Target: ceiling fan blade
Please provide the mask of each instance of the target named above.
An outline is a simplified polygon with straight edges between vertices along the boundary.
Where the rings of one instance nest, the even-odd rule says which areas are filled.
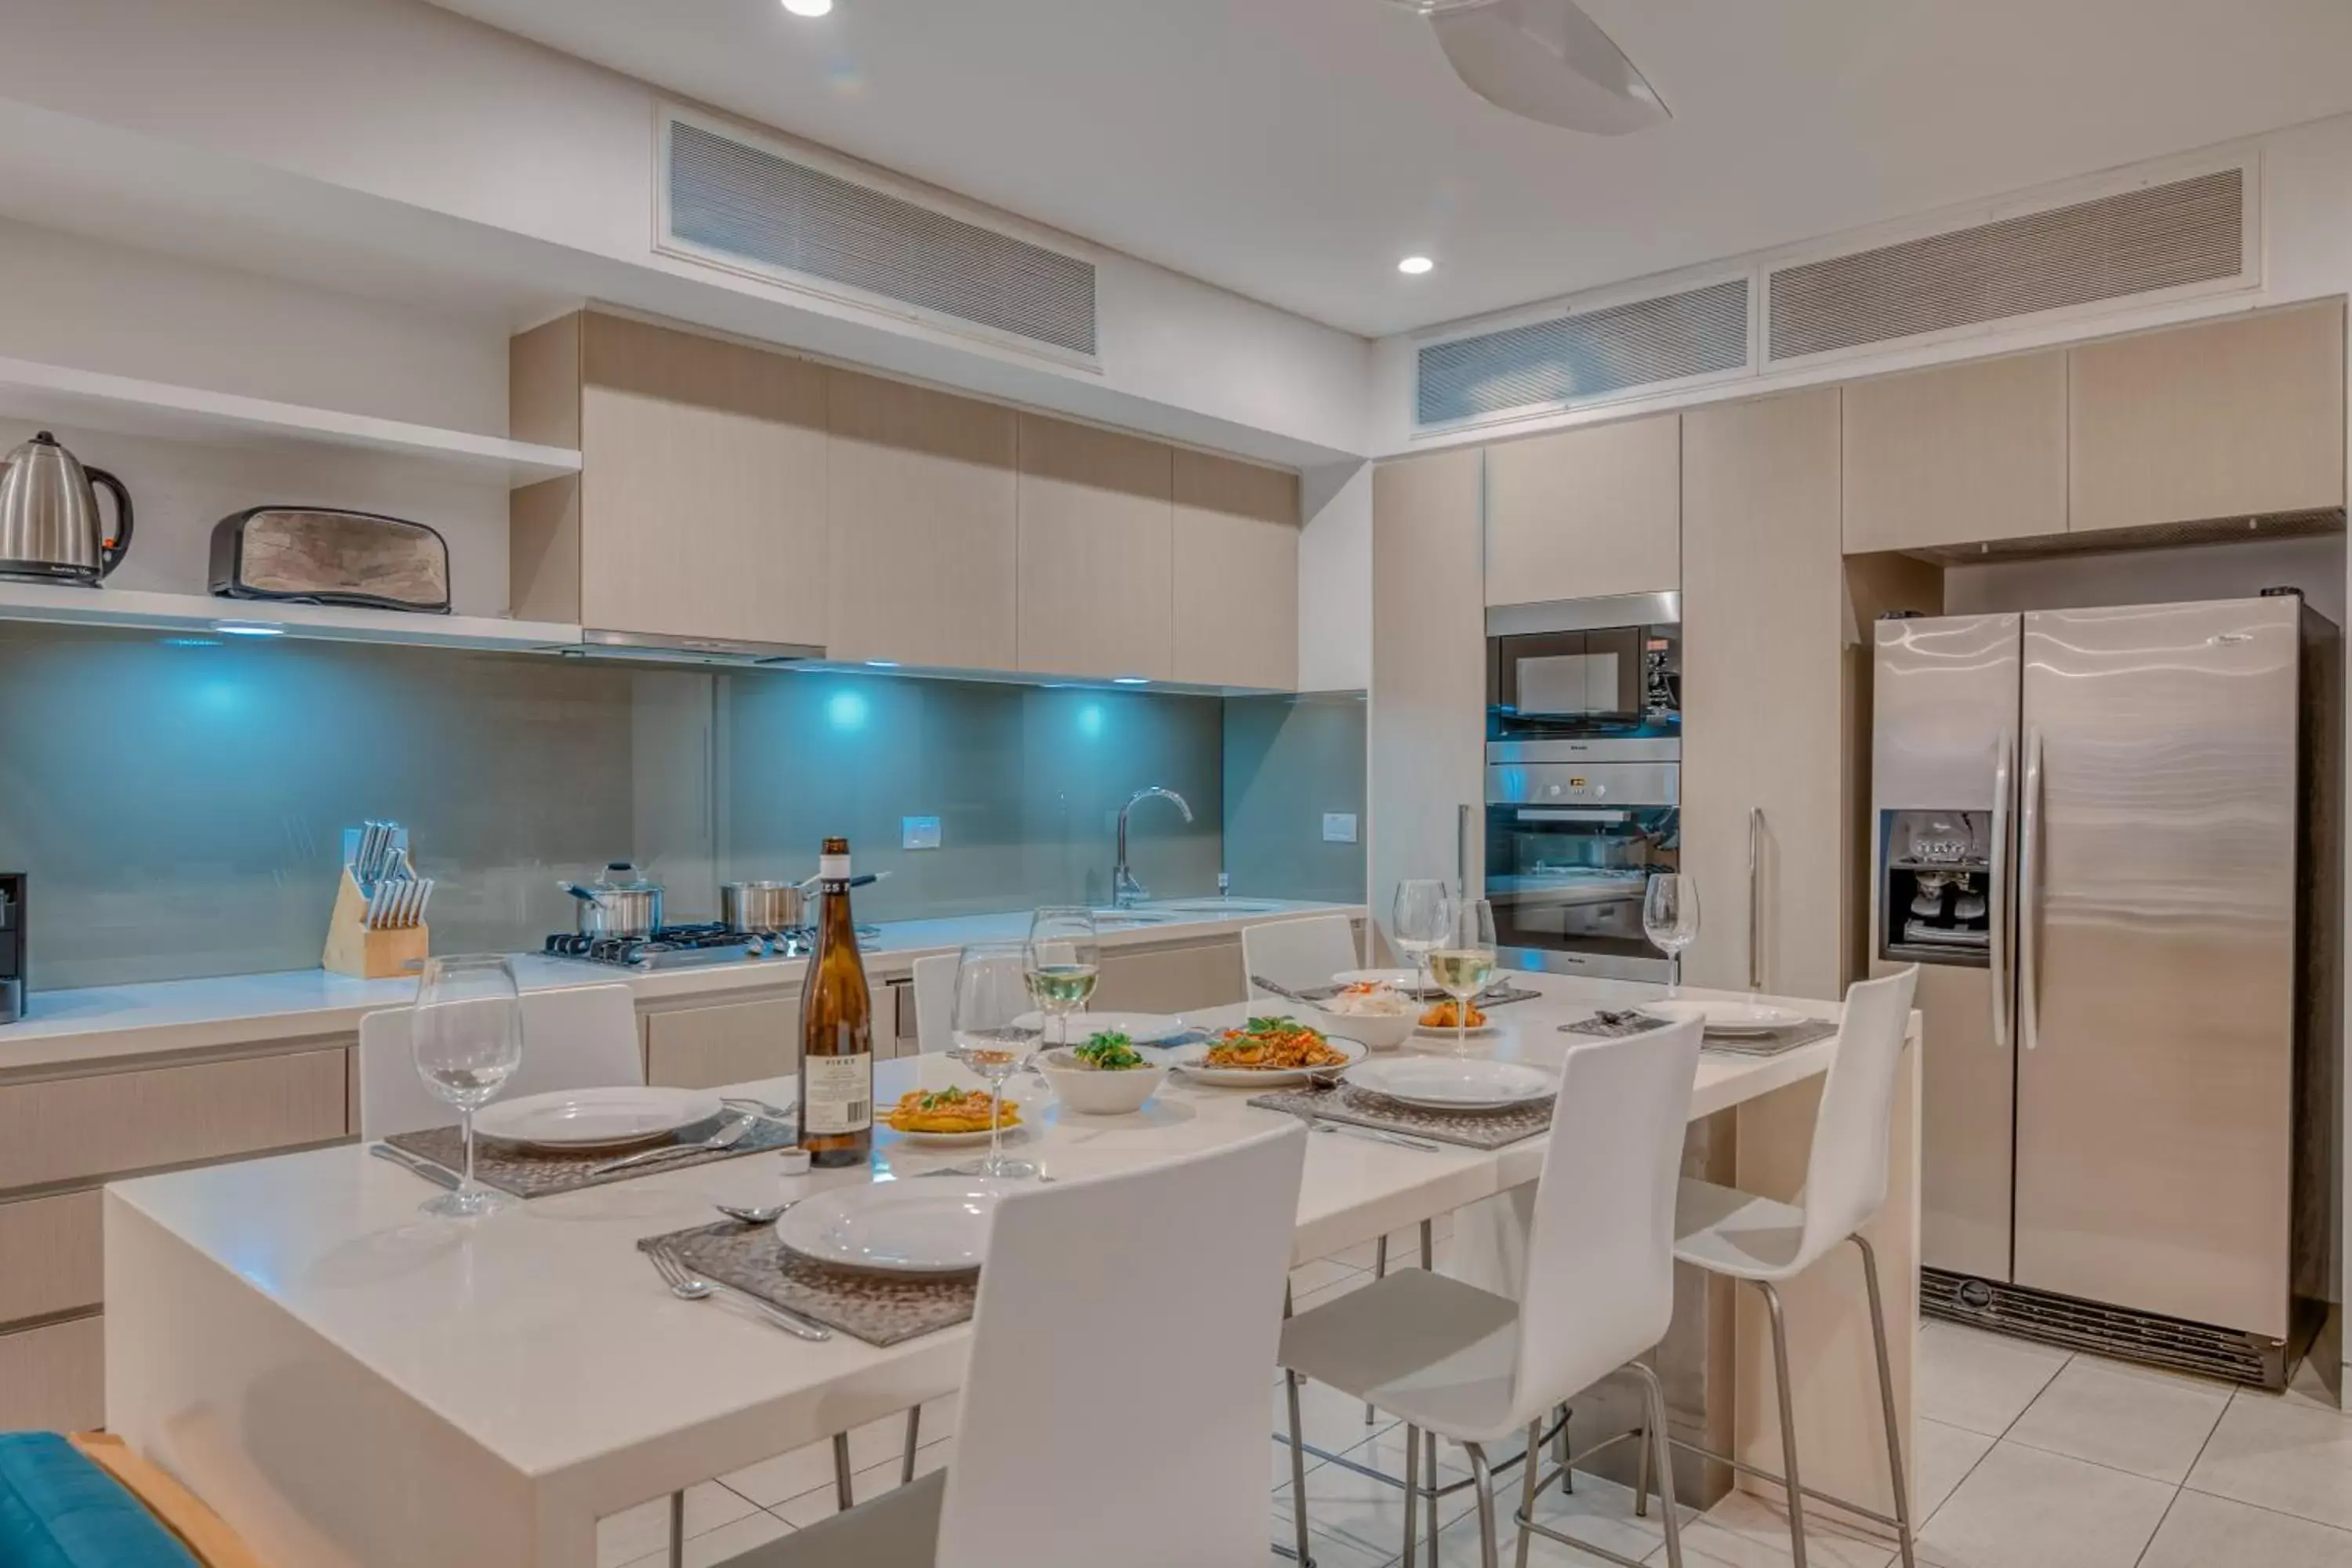
[[[1672,115],[1643,77],[1604,31],[1570,0],[1473,0],[1423,7],[1450,63],[1465,84],[1481,96],[1512,113],[1570,130],[1601,135],[1621,135],[1664,122]]]

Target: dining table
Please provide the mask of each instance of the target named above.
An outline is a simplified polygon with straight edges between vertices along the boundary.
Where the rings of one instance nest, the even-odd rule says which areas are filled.
[[[776,1205],[839,1184],[899,1181],[971,1162],[976,1150],[922,1148],[878,1126],[870,1163],[790,1176],[775,1152],[752,1153],[519,1203],[482,1219],[452,1221],[418,1212],[433,1185],[353,1143],[124,1181],[105,1189],[106,1426],[210,1504],[263,1563],[290,1568],[592,1568],[598,1519],[956,1391],[970,1347],[968,1322],[880,1347],[843,1333],[812,1343],[719,1303],[675,1296],[636,1248],[639,1239],[716,1219],[713,1205]],[[1544,1157],[1540,1134],[1496,1150],[1415,1147],[1337,1131],[1310,1139],[1296,1213],[1295,1260],[1321,1258],[1536,1181]],[[1807,1484],[1885,1511],[1891,1506],[1861,1272],[1835,1253],[1784,1290]],[[1034,1077],[1013,1080],[1024,1120],[1007,1147],[1056,1182],[1125,1172],[1241,1141],[1287,1113],[1251,1105],[1252,1090],[1205,1086],[1177,1073],[1139,1112],[1106,1118],[1066,1112]],[[1748,1188],[1792,1197],[1801,1184],[1815,1102],[1839,1044],[1835,1034],[1772,1056],[1701,1052],[1689,1117],[1724,1131],[1711,1157]],[[1918,1019],[1915,1014],[1894,1112],[1891,1194],[1869,1231],[1885,1270],[1899,1414],[1908,1434],[1916,1300]],[[1498,976],[1537,994],[1491,1009],[1492,1031],[1466,1042],[1470,1053],[1553,1068],[1586,1037],[1562,1027],[1663,994],[1655,985],[1507,971]],[[1779,1441],[1764,1321],[1743,1307],[1724,1314],[1711,1419],[1743,1459],[1776,1465]],[[944,1057],[877,1062],[877,1103],[961,1077]],[[1213,1030],[1299,1004],[1265,1000],[1187,1013],[1186,1022]],[[727,1087],[724,1093],[790,1105],[796,1083],[788,1076]],[[1766,998],[1834,1024],[1841,1005],[1823,999]],[[1448,1053],[1453,1040],[1416,1036],[1402,1050]]]

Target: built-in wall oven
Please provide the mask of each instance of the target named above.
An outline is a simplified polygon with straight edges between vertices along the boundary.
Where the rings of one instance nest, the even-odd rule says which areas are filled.
[[[1488,610],[1488,712],[1486,778],[1486,889],[1507,964],[1545,971],[1664,982],[1672,965],[1643,932],[1642,906],[1649,875],[1675,868],[1679,854],[1680,653],[1677,596],[1668,593]]]

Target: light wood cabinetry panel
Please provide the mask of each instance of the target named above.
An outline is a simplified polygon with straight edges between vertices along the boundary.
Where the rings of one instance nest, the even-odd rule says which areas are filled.
[[[519,490],[511,510],[510,601],[517,616],[581,623],[593,629],[822,647],[827,639],[826,371],[807,360],[589,311],[568,321],[578,341],[567,345],[562,321],[523,335],[510,345],[510,427],[555,434],[575,427],[583,458],[582,476]]]
[[[328,1049],[0,1087],[0,1190],[100,1178],[117,1173],[231,1158],[264,1151],[331,1142],[346,1135],[346,1050]]]
[[[0,1336],[0,1430],[46,1430],[68,1432],[98,1428],[105,1423],[102,1317],[92,1316]]]
[[[1846,609],[1840,539],[1840,392],[1831,388],[1692,411],[1685,416],[1685,717],[1681,868],[1696,877],[1704,912],[1700,938],[1684,957],[1685,979],[1696,984],[1833,999],[1843,982],[1845,762],[1842,734]],[[1760,974],[1750,975],[1749,862],[1752,822],[1756,836]]]
[[[1173,455],[1173,616],[1171,679],[1183,682],[1292,690],[1297,684],[1298,631],[1299,486],[1296,474],[1179,448]]]
[[[2086,345],[2071,351],[2071,528],[2090,531],[2343,506],[2346,497],[2344,318],[2341,302],[2330,301]]]
[[[1485,602],[1492,606],[1675,589],[1681,577],[1680,416],[1665,415],[1502,443],[1486,449]]]
[[[797,996],[651,1013],[646,1016],[647,1082],[661,1087],[703,1089],[790,1074],[797,1070],[799,1002]]]
[[[835,659],[888,658],[910,665],[1005,670],[1016,666],[1016,415],[1011,409],[837,369],[827,373],[830,445],[827,486],[831,596],[827,652]]]
[[[1173,604],[1171,585],[1173,451],[1165,445],[1118,433],[1024,414],[1019,419],[1018,552],[1018,668],[1024,671],[1087,676],[1134,675],[1164,679],[1171,670]]]
[[[2063,350],[1981,361],[1850,384],[1843,388],[1843,549],[1852,554],[2061,534],[2067,531],[2068,447],[2067,357]]]
[[[1178,1013],[1243,1001],[1246,994],[1239,941],[1231,938],[1140,952],[1113,950],[1103,954],[1097,992],[1090,1005],[1107,1011]]]
[[[1461,448],[1380,465],[1373,475],[1372,564],[1373,636],[1367,782],[1370,907],[1376,918],[1391,907],[1400,878],[1454,876],[1459,808],[1481,809],[1486,674],[1481,557],[1483,453]],[[1467,875],[1474,886],[1482,879],[1483,833],[1474,833]]]
[[[0,1204],[0,1325],[96,1306],[102,1299],[101,1193],[91,1190]]]

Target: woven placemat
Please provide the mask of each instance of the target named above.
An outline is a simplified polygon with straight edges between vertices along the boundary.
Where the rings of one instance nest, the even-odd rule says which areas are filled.
[[[793,1146],[799,1140],[793,1122],[762,1118],[730,1147],[677,1155],[600,1175],[589,1174],[595,1167],[636,1151],[566,1152],[478,1138],[475,1165],[478,1181],[520,1198],[533,1199]],[[464,1170],[464,1142],[459,1128],[448,1127],[392,1135],[382,1141],[455,1173]],[[671,1136],[673,1143],[688,1144],[709,1138],[725,1120],[723,1116],[683,1128]]]
[[[1761,1036],[1726,1036],[1708,1031],[1702,1034],[1702,1048],[1724,1053],[1769,1058],[1838,1034],[1839,1025],[1826,1020],[1810,1019]],[[1665,1022],[1638,1015],[1614,1023],[1594,1016],[1559,1026],[1561,1032],[1617,1039],[1666,1026]]]
[[[1482,1009],[1538,998],[1542,993],[1507,983],[1493,986],[1475,998],[1475,1005]],[[1286,998],[1281,992],[1275,992],[1275,999],[1294,1001],[1311,1005],[1335,998],[1345,988],[1335,984],[1293,989]],[[1425,1004],[1449,1000],[1446,992],[1433,987],[1424,988],[1399,987],[1400,994]],[[1272,984],[1262,978],[1253,976],[1253,984],[1272,992]]]
[[[1250,1098],[1248,1104],[1300,1116],[1409,1134],[1489,1152],[1545,1131],[1550,1126],[1554,1101],[1548,1098],[1507,1110],[1488,1111],[1441,1110],[1406,1104],[1344,1083],[1333,1089],[1273,1092]]]
[[[749,1226],[730,1220],[639,1240],[640,1251],[661,1250],[702,1278],[731,1286],[876,1346],[887,1346],[968,1321],[973,1314],[979,1271],[940,1276],[904,1276],[840,1269],[812,1262],[782,1247],[773,1226]]]

